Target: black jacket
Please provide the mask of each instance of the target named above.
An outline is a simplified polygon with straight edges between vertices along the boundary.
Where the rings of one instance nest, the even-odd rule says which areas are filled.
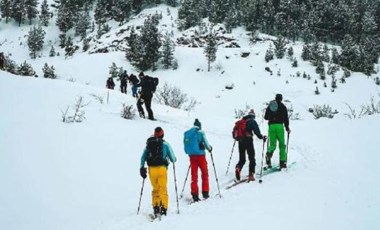
[[[285,105],[281,102],[277,101],[278,106],[278,110],[276,112],[272,112],[269,107],[269,106],[267,107],[264,118],[266,120],[268,120],[268,124],[284,124],[286,130],[289,130],[289,122],[288,111]]]

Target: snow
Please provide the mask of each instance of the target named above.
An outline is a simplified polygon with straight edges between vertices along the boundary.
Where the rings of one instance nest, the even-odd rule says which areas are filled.
[[[219,48],[212,71],[207,73],[207,64],[201,48],[177,47],[175,55],[179,63],[178,70],[160,70],[146,73],[160,78],[160,87],[166,82],[179,88],[201,103],[191,112],[175,109],[154,103],[152,107],[157,121],[140,119],[126,120],[120,117],[122,103],[135,105],[129,86],[127,95],[120,94],[117,81],[115,91],[106,91],[105,84],[112,61],[130,73],[138,73],[126,62],[123,51],[99,54],[76,53],[74,57],[65,59],[62,50],[59,57],[47,57],[51,46],[45,45],[42,57],[35,60],[29,58],[24,35],[30,30],[27,24],[19,28],[1,21],[0,26],[1,49],[19,64],[25,60],[33,66],[40,77],[45,62],[55,67],[58,80],[15,76],[0,70],[0,229],[12,230],[89,229],[105,230],[140,229],[226,229],[250,227],[260,229],[380,229],[380,198],[378,140],[379,114],[351,120],[343,114],[350,112],[345,102],[357,110],[372,97],[379,101],[379,87],[372,81],[378,74],[370,77],[354,72],[345,85],[340,83],[334,93],[329,88],[324,88],[311,64],[300,59],[302,43],[292,45],[300,67],[292,68],[289,59],[275,59],[267,64],[264,60],[265,51],[270,46],[268,41],[250,45],[245,31],[241,28],[234,30],[233,35],[243,48]],[[155,127],[160,126],[165,130],[165,139],[171,144],[178,159],[175,165],[178,194],[182,189],[189,163],[182,144],[183,132],[192,126],[194,118],[199,118],[211,145],[222,198],[217,197],[218,191],[211,159],[208,154],[211,196],[207,201],[189,205],[190,191],[189,178],[185,190],[185,197],[179,201],[180,214],[178,216],[172,164],[168,169],[169,213],[161,222],[148,223],[147,215],[152,212],[150,201],[151,184],[145,180],[140,213],[136,216],[142,180],[139,174],[139,160],[147,138],[152,134]],[[276,173],[263,177],[263,183],[243,184],[229,190],[224,189],[234,177],[234,166],[238,160],[237,145],[234,150],[229,172],[225,175],[233,143],[231,131],[235,119],[234,109],[244,109],[246,105],[255,109],[261,132],[267,134],[267,125],[263,118],[263,110],[276,93],[282,93],[288,107],[292,106],[302,119],[290,121],[289,164],[294,163],[287,172]],[[85,109],[86,120],[81,123],[62,123],[61,111],[74,104],[80,95],[90,104]],[[325,103],[340,112],[332,119],[323,118],[315,120],[308,109]],[[263,142],[255,138],[256,171],[260,171]],[[163,11],[162,23],[172,24],[163,4],[148,12]],[[57,49],[57,29],[53,25],[47,33],[47,40],[52,40]],[[310,74],[311,80],[291,76],[298,71]],[[105,98],[103,105],[91,95],[96,95]],[[117,36],[111,31],[106,41],[111,41]],[[239,55],[247,50],[251,54],[245,59]],[[273,70],[272,77],[263,69],[267,66]],[[225,86],[231,83],[236,87],[226,91]],[[322,91],[320,95],[313,94],[316,86]],[[248,173],[248,161],[243,169],[243,175]],[[273,160],[278,162],[278,149]],[[109,92],[109,103],[105,102]],[[281,68],[281,76],[276,75]]]

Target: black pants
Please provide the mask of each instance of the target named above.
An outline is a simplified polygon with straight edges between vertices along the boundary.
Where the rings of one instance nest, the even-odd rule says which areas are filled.
[[[242,169],[246,161],[246,153],[247,151],[249,162],[249,172],[255,173],[256,160],[255,159],[255,152],[253,142],[253,138],[251,137],[244,137],[243,139],[238,142],[239,152],[239,161],[236,166]]]
[[[148,115],[148,119],[154,120],[153,112],[151,108],[151,103],[153,95],[154,94],[142,94],[138,100],[137,102],[137,106],[139,113],[144,114],[144,111],[142,107],[142,104],[145,103],[145,107],[147,111]],[[141,100],[142,98],[143,102]]]
[[[121,90],[121,93],[125,93],[126,95],[127,91],[127,85],[122,85],[120,86]]]

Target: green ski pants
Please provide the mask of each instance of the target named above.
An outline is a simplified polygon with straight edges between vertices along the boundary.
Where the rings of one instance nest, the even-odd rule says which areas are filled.
[[[268,132],[269,146],[267,152],[272,156],[276,148],[277,143],[277,139],[279,143],[280,157],[280,161],[286,162],[287,160],[286,146],[285,141],[285,137],[284,133],[285,133],[283,124],[271,124],[270,123]]]

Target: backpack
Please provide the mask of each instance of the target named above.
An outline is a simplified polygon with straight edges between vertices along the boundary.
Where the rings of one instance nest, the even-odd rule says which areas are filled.
[[[192,128],[184,133],[184,149],[186,153],[187,154],[198,153],[202,153],[205,148],[203,144],[198,142],[198,129],[194,128]]]
[[[272,102],[271,100],[268,107],[269,109],[270,120],[276,120],[278,116],[278,108],[279,106],[276,100],[272,100]]]
[[[235,124],[233,128],[232,135],[235,140],[239,140],[243,138],[246,134],[247,119],[241,118],[243,119],[238,120]]]
[[[167,160],[163,158],[163,138],[151,137],[147,139],[147,145],[146,147],[148,151],[147,157],[146,159],[148,166],[162,166],[162,165],[166,166],[168,165],[168,161]]]
[[[157,86],[159,83],[159,79],[155,77],[151,77],[146,75],[144,78],[147,78],[145,79],[146,83],[145,87],[147,87],[147,91],[148,90],[154,93],[156,90]]]

